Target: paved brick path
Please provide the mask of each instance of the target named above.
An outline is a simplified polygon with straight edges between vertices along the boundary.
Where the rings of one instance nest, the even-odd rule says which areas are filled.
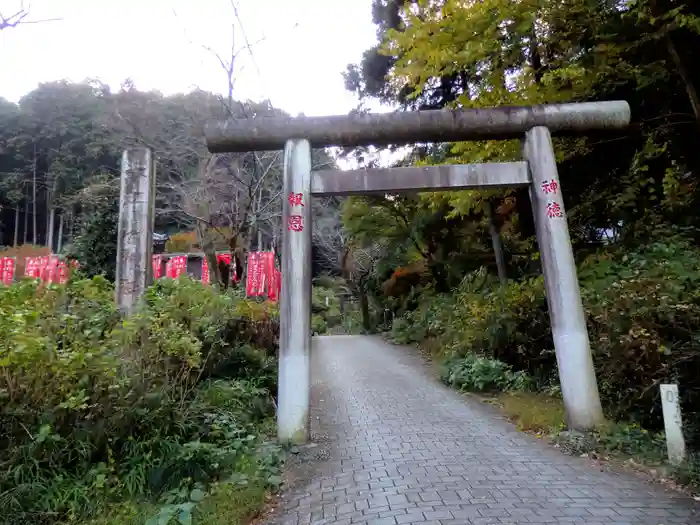
[[[374,337],[334,336],[315,339],[313,428],[317,436],[327,436],[329,459],[314,463],[304,482],[291,489],[283,500],[283,511],[277,522],[281,525],[332,524],[524,524],[538,523],[604,525],[700,525],[695,502],[646,483],[634,476],[599,471],[586,459],[568,457],[542,442],[516,431],[511,424],[495,416],[491,409],[461,397],[436,383],[419,357],[409,349],[391,346]]]

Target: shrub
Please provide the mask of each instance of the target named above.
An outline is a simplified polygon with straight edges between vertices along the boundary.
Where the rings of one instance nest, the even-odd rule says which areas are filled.
[[[112,282],[115,278],[117,254],[118,221],[119,215],[118,207],[119,199],[112,197],[102,197],[82,220],[79,233],[73,240],[72,244],[65,250],[68,257],[79,261],[81,272],[90,277],[98,275],[103,275]]]
[[[311,328],[312,334],[317,335],[322,335],[327,333],[328,329],[328,325],[323,317],[319,315],[313,314],[311,320]]]
[[[197,234],[194,230],[189,232],[183,232],[177,233],[171,236],[166,243],[165,250],[168,253],[186,253],[200,250]]]
[[[340,302],[336,292],[332,289],[317,285],[312,288],[312,314],[316,314],[321,317],[326,325],[326,329],[318,333],[325,333],[329,327],[337,326],[342,323],[342,318],[340,310]],[[315,323],[312,318],[312,325]],[[320,323],[317,327],[321,328]]]
[[[442,381],[446,384],[462,391],[483,392],[494,391],[525,390],[530,386],[530,380],[525,372],[512,372],[511,368],[501,361],[472,355],[450,359],[444,364],[441,376]]]
[[[276,311],[269,305],[252,306],[233,293],[224,295],[189,279],[162,281],[148,290],[142,309],[131,318],[122,321],[113,303],[113,288],[104,277],[71,281],[65,286],[41,286],[32,280],[0,289],[0,485],[0,506],[8,523],[64,521],[97,512],[101,504],[127,497],[150,497],[185,484],[206,483],[234,469],[257,440],[257,425],[272,412],[271,392],[275,390]]]
[[[658,384],[664,382],[679,382],[685,414],[688,421],[696,421],[700,405],[700,340],[697,336],[700,325],[700,251],[678,237],[652,243],[639,250],[593,259],[580,271],[584,283],[583,292],[601,395],[610,413],[615,417],[628,417],[651,429],[663,428]],[[690,433],[697,436],[697,429]]]

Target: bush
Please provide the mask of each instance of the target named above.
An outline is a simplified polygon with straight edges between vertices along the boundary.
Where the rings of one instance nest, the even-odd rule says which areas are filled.
[[[166,241],[165,249],[166,253],[186,253],[200,250],[197,234],[194,230],[190,232],[181,232],[173,235]]]
[[[442,381],[447,385],[462,391],[483,392],[495,391],[526,390],[530,384],[530,379],[525,372],[513,372],[509,366],[500,361],[472,355],[452,359],[444,364],[441,376]]]
[[[96,513],[105,503],[133,497],[153,497],[170,489],[214,480],[235,468],[258,439],[258,425],[272,413],[271,392],[275,391],[276,312],[265,305],[250,306],[246,300],[232,294],[224,295],[189,279],[162,281],[148,290],[142,309],[133,317],[122,321],[113,303],[113,288],[104,277],[71,281],[65,286],[41,286],[33,280],[0,289],[0,393],[0,505],[5,523],[58,522]]]
[[[325,333],[329,328],[340,325],[342,321],[339,298],[333,289],[328,288],[316,285],[312,289],[312,314],[315,314],[321,318],[327,327],[319,333]],[[318,328],[322,328],[319,320],[318,322]],[[312,317],[312,325],[314,325],[314,321]]]
[[[583,294],[601,395],[609,412],[616,418],[629,418],[650,429],[663,429],[658,383],[677,382],[680,386],[685,420],[696,421],[700,406],[700,339],[697,335],[700,328],[700,251],[679,237],[652,243],[640,250],[592,259],[580,272],[584,281]],[[698,436],[698,428],[689,430],[691,435]]]
[[[118,226],[119,212],[118,207],[119,199],[114,197],[101,197],[91,211],[84,216],[80,228],[80,232],[73,240],[72,244],[65,250],[68,257],[79,261],[81,272],[90,277],[103,274],[108,280],[114,281],[116,269]]]
[[[324,318],[319,315],[314,314],[311,318],[311,330],[313,335],[322,335],[328,333],[328,326]]]

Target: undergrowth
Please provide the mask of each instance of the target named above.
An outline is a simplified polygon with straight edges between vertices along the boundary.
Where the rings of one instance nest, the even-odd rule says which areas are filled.
[[[579,279],[601,399],[608,420],[624,422],[621,426],[601,430],[596,439],[601,449],[651,458],[665,456],[659,449],[663,428],[659,383],[678,383],[680,391],[687,443],[691,450],[700,450],[700,261],[700,249],[684,237],[671,233],[658,236],[659,240],[633,250],[617,247],[600,251],[579,265]],[[394,321],[391,336],[395,342],[403,344],[429,342],[443,363],[442,378],[445,383],[460,390],[482,392],[521,392],[523,396],[511,395],[503,398],[523,427],[536,430],[551,427],[564,410],[546,410],[540,415],[526,403],[532,393],[542,393],[553,399],[560,398],[556,361],[542,276],[527,278],[501,286],[495,278],[480,270],[466,276],[458,288],[447,294],[437,294],[429,289],[422,291],[416,308]],[[690,459],[685,477],[695,479],[695,460]]]
[[[160,281],[148,290],[139,313],[123,321],[113,303],[113,287],[104,278],[74,279],[64,286],[44,286],[30,280],[0,290],[0,494],[1,522],[10,525],[32,523],[69,523],[100,516],[104,519],[131,511],[137,521],[154,509],[160,517],[149,522],[158,525],[179,522],[186,525],[218,481],[243,486],[249,482],[265,488],[277,485],[281,451],[264,445],[274,407],[276,384],[277,311],[274,306],[246,301],[233,291],[226,294],[188,279]],[[162,512],[172,512],[166,521]]]

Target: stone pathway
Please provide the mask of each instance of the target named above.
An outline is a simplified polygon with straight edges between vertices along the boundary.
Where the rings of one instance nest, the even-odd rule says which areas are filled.
[[[314,450],[324,450],[324,436],[327,443],[327,459],[309,463],[307,472],[284,496],[277,525],[340,524],[486,524],[685,525],[700,525],[700,509],[694,501],[645,482],[632,475],[599,471],[588,460],[566,456],[552,447],[518,431],[487,407],[462,397],[438,384],[420,357],[411,349],[391,346],[374,337],[334,336],[314,338],[314,393],[312,427],[319,445]]]

